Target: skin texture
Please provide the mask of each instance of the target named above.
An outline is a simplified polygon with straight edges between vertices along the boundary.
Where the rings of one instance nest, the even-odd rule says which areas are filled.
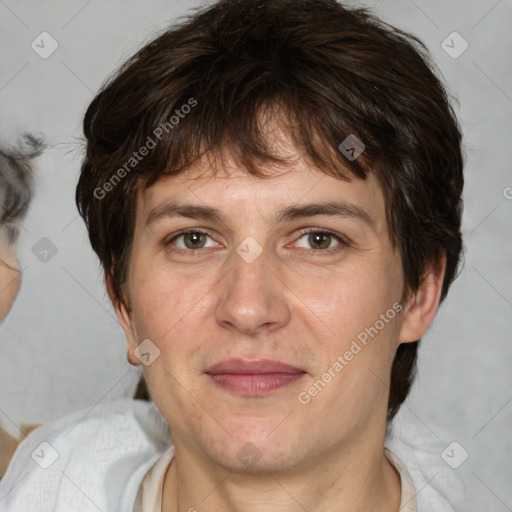
[[[19,263],[12,250],[8,245],[2,233],[0,231],[0,321],[4,320],[9,312],[19,291],[21,284],[21,273],[19,267]]]
[[[138,365],[135,349],[146,338],[159,348],[160,356],[144,369],[151,395],[169,424],[176,452],[164,483],[163,510],[274,511],[333,511],[399,511],[401,481],[383,454],[391,363],[398,344],[422,338],[437,312],[444,268],[444,259],[402,309],[306,406],[298,402],[298,394],[313,385],[351,345],[359,333],[371,326],[402,297],[403,277],[399,254],[393,248],[387,231],[384,199],[376,179],[343,181],[327,176],[303,159],[283,137],[280,151],[294,161],[267,181],[245,174],[233,159],[226,160],[218,176],[210,177],[210,162],[204,157],[179,177],[165,177],[138,194],[135,231],[127,284],[129,308],[113,296],[111,283],[106,283],[128,341],[128,360]],[[297,367],[307,372],[300,381],[261,397],[235,395],[217,386],[204,372],[210,365],[232,357],[277,360]],[[356,218],[319,216],[276,222],[277,211],[287,206],[343,200],[364,209],[373,220],[373,228]],[[149,212],[168,201],[215,207],[221,211],[224,221],[161,217],[146,225]],[[315,248],[307,234],[300,234],[305,227],[331,231],[350,240],[346,245],[329,236],[324,244],[335,252]],[[178,252],[188,250],[184,236],[166,245],[182,229],[209,231],[196,254]],[[248,236],[256,240],[263,252],[250,264],[235,251]],[[259,460],[248,468],[237,453],[246,445]]]

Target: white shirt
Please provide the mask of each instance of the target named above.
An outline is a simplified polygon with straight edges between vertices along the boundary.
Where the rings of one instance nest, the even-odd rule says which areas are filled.
[[[174,455],[174,451],[167,424],[154,404],[136,400],[119,400],[83,410],[34,430],[19,446],[0,485],[0,512],[133,512],[137,498],[144,512],[160,512],[163,478]],[[443,489],[460,499],[461,484],[454,471],[441,460],[440,453],[449,440],[436,443],[406,422],[405,426],[399,421],[393,425],[394,436],[388,437],[385,444],[391,449],[384,452],[401,475],[402,504],[412,508],[416,491],[417,509],[409,508],[420,512],[453,512],[453,508],[443,494]],[[406,507],[400,512],[410,512]]]

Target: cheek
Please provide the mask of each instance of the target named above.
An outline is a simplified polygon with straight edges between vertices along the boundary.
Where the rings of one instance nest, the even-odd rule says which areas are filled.
[[[366,404],[369,409],[385,399],[389,383],[390,369],[396,350],[400,325],[399,306],[398,301],[401,295],[400,279],[394,279],[396,268],[388,266],[386,272],[383,267],[370,266],[353,268],[323,283],[322,293],[317,289],[310,294],[306,303],[309,308],[302,307],[304,318],[309,317],[309,324],[322,360],[313,383],[320,379],[319,389],[323,389],[323,382],[329,382],[322,394],[323,398],[317,401],[317,407],[331,405],[332,421],[337,422],[348,411],[356,417],[361,404]],[[302,294],[307,291],[303,285]]]
[[[147,337],[158,345],[171,343],[188,325],[188,329],[199,329],[205,321],[199,320],[206,308],[211,307],[208,291],[212,286],[203,278],[183,278],[170,271],[163,272],[158,270],[154,270],[139,274],[139,278],[133,281],[130,290],[132,310],[136,313],[134,317],[138,338]]]
[[[21,273],[17,271],[10,269],[0,262],[0,321],[2,321],[7,315],[19,291],[21,284]]]
[[[395,284],[386,276],[373,266],[369,266],[365,268],[355,267],[346,269],[342,272],[331,275],[328,279],[314,280],[297,280],[294,284],[294,291],[299,300],[297,303],[300,310],[314,319],[320,320],[320,324],[324,326],[326,333],[330,334],[326,339],[346,340],[358,334],[361,330],[374,324],[382,314],[391,308],[399,293]]]

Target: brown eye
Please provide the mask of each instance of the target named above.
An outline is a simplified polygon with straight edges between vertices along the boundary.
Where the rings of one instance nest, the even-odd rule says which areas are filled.
[[[301,248],[313,250],[313,252],[324,253],[329,253],[337,251],[341,249],[347,245],[347,242],[340,236],[325,230],[314,229],[310,229],[303,232],[302,233],[296,245]]]
[[[308,235],[308,242],[313,249],[325,249],[329,248],[331,241],[332,237],[329,233],[319,232],[315,232]]]
[[[194,249],[202,248],[205,243],[205,237],[204,233],[198,232],[189,232],[182,235],[186,247],[193,250]]]
[[[176,250],[187,251],[192,251],[215,246],[214,242],[208,234],[204,232],[195,230],[190,230],[179,233],[166,242],[166,246],[175,246]],[[209,238],[212,242],[207,242]]]

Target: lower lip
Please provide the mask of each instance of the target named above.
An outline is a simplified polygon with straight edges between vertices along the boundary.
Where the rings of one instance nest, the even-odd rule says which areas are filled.
[[[277,389],[291,385],[301,379],[306,373],[267,373],[265,374],[208,374],[218,385],[236,394],[248,396],[260,396],[265,395]]]

